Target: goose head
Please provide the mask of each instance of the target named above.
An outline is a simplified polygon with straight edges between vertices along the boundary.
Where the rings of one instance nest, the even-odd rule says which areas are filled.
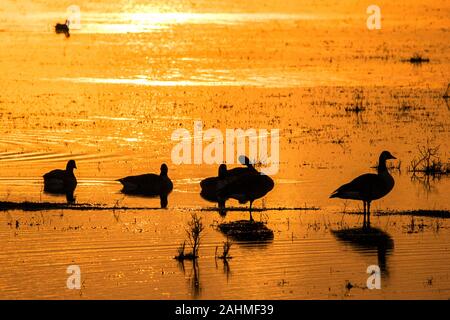
[[[168,168],[166,164],[164,163],[163,163],[160,168],[160,175],[163,176],[167,176],[168,172]]]
[[[383,151],[380,155],[380,162],[383,161],[383,162],[387,160],[396,159],[398,159],[392,155],[389,151]]]
[[[247,156],[242,155],[240,156],[239,157],[239,162],[243,165],[247,166],[248,167],[253,167],[253,164],[252,163]]]
[[[227,173],[227,169],[226,164],[222,164],[219,166],[218,173],[219,178],[225,178]]]
[[[75,161],[76,160],[69,160],[66,166],[66,171],[73,171],[73,169],[77,169],[77,167]]]
[[[387,171],[386,162],[388,160],[398,159],[392,155],[389,151],[383,151],[380,155],[379,159],[378,170],[379,173]]]

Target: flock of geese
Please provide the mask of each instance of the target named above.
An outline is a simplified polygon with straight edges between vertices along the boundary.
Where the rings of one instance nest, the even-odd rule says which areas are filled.
[[[263,197],[274,188],[274,182],[272,178],[258,171],[247,157],[241,156],[240,161],[243,166],[231,169],[227,168],[226,164],[221,164],[218,169],[218,176],[205,178],[200,182],[202,198],[208,201],[218,203],[219,211],[221,215],[225,214],[225,202],[230,199],[235,199],[241,204],[249,203],[250,221],[253,221],[252,212],[252,205],[254,201]],[[359,176],[350,182],[341,186],[331,194],[330,198],[337,198],[363,201],[364,213],[364,224],[370,224],[370,203],[387,195],[394,188],[394,179],[390,174],[386,165],[387,160],[396,159],[389,151],[383,151],[380,155],[376,173],[370,173]],[[156,197],[160,197],[161,208],[166,208],[168,204],[168,196],[173,189],[173,184],[168,175],[168,167],[164,162],[161,166],[159,175],[152,173],[125,177],[117,180],[123,185],[122,193],[127,194]],[[68,202],[75,202],[73,194],[77,184],[77,180],[73,170],[77,168],[74,160],[69,160],[65,170],[57,169],[44,174],[44,191],[56,194],[66,194]]]

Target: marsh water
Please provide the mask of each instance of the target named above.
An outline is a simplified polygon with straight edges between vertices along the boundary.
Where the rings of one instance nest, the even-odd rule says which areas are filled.
[[[69,39],[53,33],[53,24],[65,21],[68,3],[6,0],[0,6],[0,201],[65,202],[65,198],[44,194],[42,175],[53,168],[63,168],[69,159],[77,160],[76,202],[139,209],[133,210],[98,210],[0,211],[0,299],[20,298],[253,299],[295,299],[450,298],[450,224],[449,219],[376,214],[409,210],[450,210],[449,179],[446,175],[430,179],[412,178],[407,168],[418,155],[418,146],[438,146],[442,162],[449,162],[450,103],[442,98],[449,81],[450,65],[449,42],[450,6],[447,0],[425,4],[420,1],[378,1],[383,13],[382,30],[366,30],[366,6],[349,1],[321,1],[314,5],[297,1],[197,1],[163,1],[149,6],[145,1],[76,1],[81,10],[81,29],[72,31]],[[171,163],[172,133],[181,127],[193,132],[194,121],[202,121],[205,129],[280,129],[280,162],[274,189],[254,206],[265,210],[254,214],[255,219],[265,221],[274,234],[272,241],[233,242],[228,263],[215,259],[216,246],[220,252],[226,237],[215,228],[220,222],[248,219],[248,212],[235,210],[222,219],[199,194],[201,179],[217,175],[217,165]],[[398,158],[391,171],[396,183],[392,193],[372,205],[372,225],[377,231],[377,241],[363,243],[351,235],[362,227],[361,203],[328,198],[331,192],[357,175],[374,170],[380,151],[388,150]],[[174,186],[167,210],[158,209],[159,200],[124,196],[116,179],[133,174],[158,172],[161,162],[167,163]],[[186,239],[185,227],[194,212],[202,218],[205,228],[198,263],[174,261],[178,246]],[[68,265],[80,265],[82,277],[82,290],[69,290],[66,286]],[[382,272],[382,290],[367,290],[367,266],[379,265]],[[431,61],[416,65],[405,61],[418,53]],[[228,205],[246,208],[230,200]],[[355,104],[363,109],[354,113]]]

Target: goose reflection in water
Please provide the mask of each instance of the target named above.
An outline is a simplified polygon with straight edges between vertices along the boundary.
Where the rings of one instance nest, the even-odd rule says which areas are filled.
[[[389,275],[388,266],[388,257],[394,249],[394,242],[390,235],[383,231],[377,228],[364,226],[366,227],[353,228],[338,230],[333,230],[331,231],[338,241],[348,244],[360,253],[370,255],[376,250],[378,265],[380,267],[381,273],[387,276]]]

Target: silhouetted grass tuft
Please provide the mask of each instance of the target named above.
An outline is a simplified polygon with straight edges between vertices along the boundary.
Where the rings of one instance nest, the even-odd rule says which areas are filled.
[[[426,63],[430,62],[430,59],[428,58],[423,57],[419,54],[416,53],[416,54],[407,60],[410,63],[415,64],[419,64]]]
[[[238,221],[219,224],[218,229],[226,235],[238,241],[263,241],[272,240],[274,235],[272,230],[267,227],[265,223],[261,222],[252,221],[246,220],[242,220]]]
[[[191,247],[192,251],[186,254],[185,255],[185,250],[186,240],[178,249],[178,253],[175,259],[179,261],[188,260],[194,260],[198,258],[198,253],[200,245],[201,234],[204,229],[203,222],[202,224],[202,219],[195,214],[192,214],[191,219],[188,223],[188,228],[187,226],[186,232],[188,237],[188,241]]]
[[[426,176],[433,176],[446,175],[450,174],[450,165],[442,162],[439,155],[439,146],[435,147],[425,146],[427,147],[418,147],[419,155],[411,161],[408,171],[414,174],[420,173]]]
[[[227,241],[223,242],[223,251],[222,255],[217,258],[225,260],[229,259],[233,259],[232,258],[229,254],[230,248],[231,250],[232,243],[227,237]]]

